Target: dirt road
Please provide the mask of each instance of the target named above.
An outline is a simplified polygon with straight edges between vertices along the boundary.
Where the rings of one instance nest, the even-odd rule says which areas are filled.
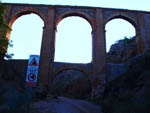
[[[48,98],[45,100],[32,103],[31,108],[31,113],[102,113],[101,111],[101,107],[97,105],[96,105],[84,100],[78,100],[67,98],[62,97],[58,97],[57,99],[52,98]]]

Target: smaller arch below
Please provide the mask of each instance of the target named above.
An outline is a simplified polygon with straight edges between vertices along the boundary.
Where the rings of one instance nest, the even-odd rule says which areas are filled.
[[[68,11],[62,14],[57,16],[56,21],[56,27],[58,25],[60,21],[67,17],[75,16],[79,16],[79,17],[83,18],[88,21],[92,28],[93,30],[94,28],[94,22],[92,18],[87,14],[83,12],[79,11]]]
[[[12,27],[12,24],[20,17],[24,15],[31,14],[32,13],[36,14],[43,20],[44,24],[44,27],[46,22],[46,17],[38,10],[34,8],[21,8],[23,9],[19,9],[16,13],[12,14],[8,24],[9,24],[10,27]]]
[[[92,85],[89,79],[86,75],[86,74],[78,70],[72,69],[65,69],[67,70],[63,70],[60,72],[58,74],[54,79],[52,83],[53,87],[53,93],[58,94],[56,95],[64,96],[68,95],[72,96],[76,98],[85,98],[89,97],[89,96],[91,93],[92,89]]]
[[[75,70],[80,71],[87,75],[89,77],[90,77],[92,70],[91,66],[93,65],[91,63],[87,64],[77,64],[71,63],[73,64],[69,63],[65,63],[55,62],[53,66],[53,73],[54,77],[58,75],[57,74],[65,70]]]
[[[83,73],[89,77],[90,77],[90,73],[86,71],[83,69],[72,67],[63,67],[61,68],[56,70],[53,75],[54,75],[54,78],[60,73],[66,70],[74,70],[79,71]]]

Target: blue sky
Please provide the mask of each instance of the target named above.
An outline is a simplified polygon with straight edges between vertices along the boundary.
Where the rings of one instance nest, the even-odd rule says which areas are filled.
[[[68,17],[70,18],[66,18],[59,23],[57,27],[58,31],[56,34],[56,42],[55,61],[67,62],[82,63],[86,63],[91,61],[92,54],[91,37],[91,28],[87,21],[81,18],[74,18]],[[39,16],[32,14],[30,15],[22,16],[15,21],[12,27],[12,31],[10,39],[14,41],[13,42],[14,47],[9,49],[8,51],[14,53],[14,59],[28,59],[30,53],[31,54],[39,54],[40,52],[40,47],[39,49],[41,43],[42,31],[43,23]],[[141,10],[150,11],[149,3],[150,3],[148,0],[121,0],[81,0],[28,0],[2,0],[2,2],[21,3],[47,4],[58,5],[63,5],[94,6],[98,7],[119,8],[124,9]],[[129,23],[126,21],[118,19],[115,19],[106,24],[106,36],[107,52],[109,49],[110,45],[114,43],[125,36],[130,37],[135,35],[135,30],[133,26]],[[73,28],[75,28],[77,32],[74,32]],[[70,45],[74,45],[73,48],[69,48],[72,46]],[[80,29],[76,28],[80,25]],[[83,47],[82,43],[85,42],[84,46]],[[84,31],[82,30],[86,28],[88,28],[83,32]],[[86,42],[85,40],[83,37],[86,37]],[[76,55],[78,54],[82,54],[80,56]],[[82,47],[78,48],[80,44],[81,46]],[[70,37],[73,37],[70,41]],[[79,40],[75,40],[78,38],[79,36]],[[64,43],[64,42],[69,42],[65,44]],[[80,40],[83,39],[83,42]],[[70,30],[69,32],[68,34],[68,30]],[[70,42],[73,41],[73,43]],[[33,31],[34,28],[34,33]],[[21,50],[23,49],[24,51]]]

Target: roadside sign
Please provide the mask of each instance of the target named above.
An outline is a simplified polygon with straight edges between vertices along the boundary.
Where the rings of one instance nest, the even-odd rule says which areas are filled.
[[[39,55],[30,55],[28,65],[31,66],[38,66],[39,64]]]
[[[37,85],[38,78],[38,74],[39,60],[40,56],[38,55],[30,55],[28,63],[28,66],[26,78],[26,85],[29,86],[33,87]]]
[[[37,77],[38,76],[34,73],[29,73],[28,75],[28,79],[27,77],[28,81],[35,81]]]

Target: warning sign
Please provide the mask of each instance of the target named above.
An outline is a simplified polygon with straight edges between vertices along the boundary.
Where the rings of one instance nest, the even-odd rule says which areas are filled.
[[[30,55],[30,57],[28,63],[28,68],[26,78],[26,85],[28,86],[32,86],[32,87],[37,85],[38,75],[39,60],[40,56],[36,55]]]
[[[39,55],[30,55],[29,62],[28,61],[28,66],[38,66],[39,64],[39,57],[40,59]]]
[[[38,64],[35,58],[33,58],[29,64],[31,66],[38,66]]]

